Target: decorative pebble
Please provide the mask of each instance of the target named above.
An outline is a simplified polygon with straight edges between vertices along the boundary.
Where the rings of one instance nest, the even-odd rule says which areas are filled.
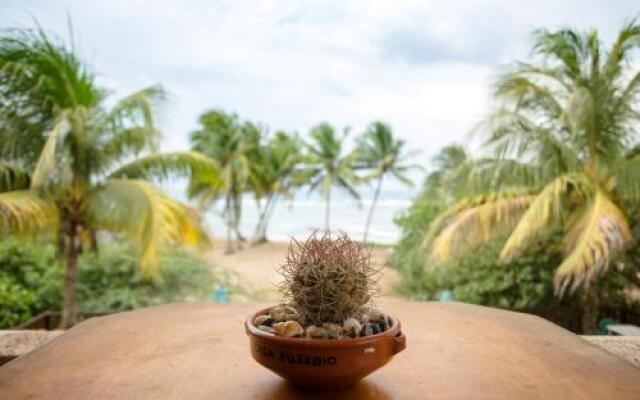
[[[362,327],[360,323],[357,319],[353,318],[349,318],[344,321],[343,326],[344,335],[354,338],[358,336],[360,331],[362,330]]]
[[[270,314],[276,322],[280,322],[296,320],[296,322],[299,318],[299,313],[292,307],[284,305],[280,305],[275,307],[270,310]]]
[[[393,322],[392,318],[388,315],[386,316],[387,328],[388,329],[389,329],[393,326]]]
[[[272,327],[263,325],[261,325],[257,327],[259,330],[270,333],[275,333],[275,331]]]
[[[302,326],[296,321],[288,321],[282,322],[274,323],[272,327],[277,335],[281,336],[292,337],[300,336],[304,334],[304,330]]]
[[[382,311],[378,310],[379,309],[371,308],[373,309],[369,309],[367,313],[369,321],[375,322],[379,321],[384,320],[386,316],[385,315]]]
[[[295,308],[281,303],[280,305],[272,307],[267,315],[261,315],[255,318],[254,323],[260,330],[281,336],[292,337],[304,337],[312,339],[340,339],[348,337],[353,338],[370,336],[389,330],[393,324],[393,321],[390,316],[375,308],[371,308],[357,318],[348,318],[344,320],[342,324],[330,323],[324,323],[320,326],[312,325],[305,328],[299,323],[299,314]]]
[[[329,338],[329,334],[327,330],[324,328],[312,325],[308,327],[307,327],[305,332],[305,336],[308,338],[321,339],[325,339]]]
[[[328,337],[331,339],[338,339],[342,338],[342,336],[343,330],[341,325],[333,323],[325,323],[321,326],[326,329],[328,333]]]
[[[373,335],[373,331],[371,327],[371,323],[365,323],[362,328],[361,333],[360,331],[360,336],[369,336]]]
[[[275,319],[269,315],[259,315],[254,321],[254,325],[257,326],[263,326],[270,327],[275,323]]]

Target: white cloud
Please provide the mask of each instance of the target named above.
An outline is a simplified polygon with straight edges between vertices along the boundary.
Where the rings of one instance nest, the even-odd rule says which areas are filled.
[[[489,107],[489,84],[500,64],[528,55],[528,33],[535,28],[567,25],[598,28],[609,41],[624,20],[640,11],[636,1],[440,1],[342,1],[302,2],[280,1],[107,1],[5,1],[0,6],[0,26],[30,25],[29,12],[46,28],[66,37],[66,11],[71,14],[82,53],[98,73],[102,82],[121,95],[159,81],[170,91],[171,100],[164,110],[163,126],[166,136],[165,148],[187,148],[188,132],[194,128],[198,114],[208,108],[217,107],[236,111],[243,117],[263,122],[272,128],[304,131],[322,119],[341,125],[350,124],[357,133],[372,119],[385,119],[416,148],[422,149],[424,161],[442,146],[453,141],[463,142],[466,134]]]

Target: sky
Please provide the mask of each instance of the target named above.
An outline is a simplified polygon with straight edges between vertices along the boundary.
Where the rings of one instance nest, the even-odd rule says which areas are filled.
[[[196,128],[198,114],[213,107],[236,112],[243,118],[262,123],[272,131],[281,129],[303,133],[322,120],[340,126],[350,126],[355,135],[362,132],[370,121],[382,120],[391,124],[396,134],[407,141],[408,147],[421,151],[416,161],[425,164],[443,146],[455,142],[469,145],[468,133],[491,106],[491,81],[513,61],[526,58],[530,53],[532,30],[540,28],[576,27],[580,29],[597,28],[609,44],[622,24],[640,12],[640,2],[621,0],[595,1],[584,0],[452,1],[240,1],[186,1],[146,0],[56,1],[0,0],[0,28],[33,26],[33,17],[45,28],[68,40],[67,13],[71,16],[77,49],[103,83],[117,97],[160,82],[170,95],[161,110],[160,123],[165,136],[164,150],[187,149],[189,132]]]

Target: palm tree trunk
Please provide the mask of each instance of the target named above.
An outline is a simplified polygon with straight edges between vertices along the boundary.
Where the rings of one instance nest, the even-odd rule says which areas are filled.
[[[97,255],[99,254],[99,250],[96,230],[91,229],[90,234],[90,247],[92,252]]]
[[[330,213],[331,193],[331,187],[329,187],[326,197],[325,222],[325,233],[328,234],[330,233]]]
[[[58,229],[56,240],[56,257],[58,258],[62,258],[65,256],[66,250],[66,241],[65,226],[64,221],[61,221],[59,226]]]
[[[254,243],[257,242],[258,237],[259,237],[263,220],[266,213],[267,205],[268,207],[269,197],[265,202],[265,207],[262,207],[259,199],[256,199],[256,206],[258,218],[258,220],[254,229],[254,232],[252,236],[252,240]]]
[[[378,180],[372,203],[370,207],[366,222],[365,227],[363,238],[363,244],[367,243],[368,232],[369,230],[372,218],[377,202],[381,188],[383,177],[382,173],[378,179]]]
[[[230,202],[230,193],[227,193],[225,200],[225,205],[224,214],[225,216],[227,229],[226,230],[226,244],[225,253],[230,254],[234,252],[233,240],[231,235],[232,229],[232,214]]]
[[[269,215],[272,202],[275,198],[276,194],[270,193],[265,202],[265,206],[260,210],[258,223],[257,223],[253,238],[253,243],[258,244],[266,242],[266,226]]]
[[[595,282],[590,282],[589,286],[584,288],[583,299],[582,331],[582,334],[594,334],[597,330],[597,325],[599,313],[599,298],[598,287]]]
[[[233,198],[234,218],[233,228],[238,242],[243,242],[247,240],[241,233],[239,229],[239,224],[241,220],[242,198],[241,194],[236,193]]]
[[[261,236],[261,240],[264,242],[268,241],[267,235],[266,235],[268,224],[273,214],[275,208],[276,202],[277,204],[278,193],[274,193],[272,200],[267,211],[264,222],[262,226]]]
[[[72,326],[76,323],[77,314],[76,291],[76,285],[77,267],[79,251],[79,238],[77,235],[77,224],[71,221],[70,225],[67,240],[66,267],[64,283],[62,316],[60,326],[61,329],[66,329]]]

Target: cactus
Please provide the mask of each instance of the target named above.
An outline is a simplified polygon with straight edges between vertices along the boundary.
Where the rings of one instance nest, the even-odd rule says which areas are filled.
[[[325,323],[341,323],[348,318],[361,319],[377,290],[377,279],[379,271],[371,266],[370,260],[371,250],[350,240],[346,234],[342,233],[333,239],[327,234],[319,237],[314,233],[305,241],[292,240],[289,247],[286,262],[281,267],[280,271],[284,279],[280,287],[285,302],[292,305],[299,313],[300,320],[305,326],[309,324],[318,325]]]

